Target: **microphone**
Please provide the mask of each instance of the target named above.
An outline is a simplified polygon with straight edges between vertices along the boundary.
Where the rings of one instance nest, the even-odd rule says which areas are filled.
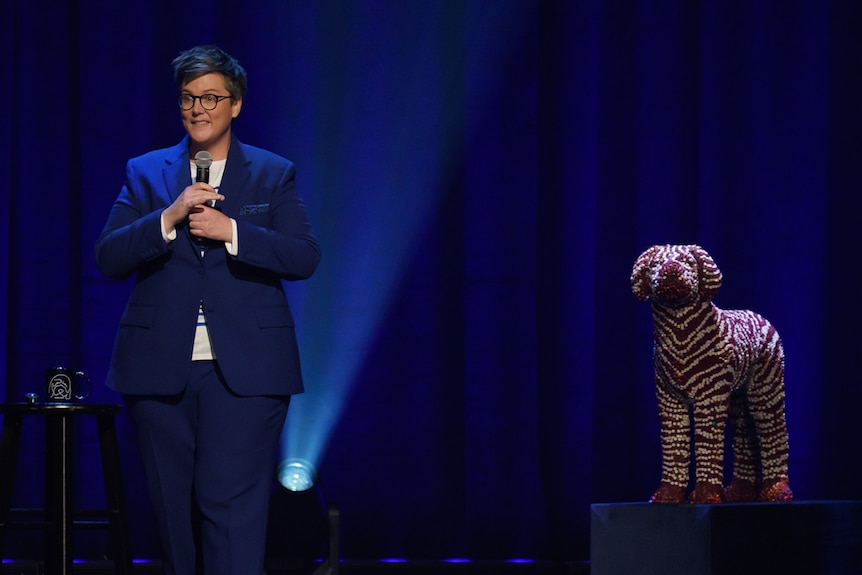
[[[209,169],[212,163],[212,155],[206,151],[198,151],[195,156],[195,164],[197,168],[196,181],[197,182],[209,183]]]
[[[195,156],[195,164],[197,168],[196,178],[195,182],[209,183],[209,169],[213,161],[210,153],[206,151],[198,151]],[[212,200],[210,206],[214,208],[217,201]]]
[[[195,164],[197,169],[195,182],[209,183],[209,169],[212,163],[212,155],[206,151],[198,151],[195,156]],[[193,239],[200,247],[202,257],[209,243],[205,238],[197,237]],[[215,200],[212,200],[211,207],[215,207]]]

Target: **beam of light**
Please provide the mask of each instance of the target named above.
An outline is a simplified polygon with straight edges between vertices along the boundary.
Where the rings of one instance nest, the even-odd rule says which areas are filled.
[[[307,392],[293,397],[282,438],[283,458],[303,458],[317,467],[378,329],[418,241],[451,186],[453,163],[460,161],[462,133],[457,114],[448,109],[454,102],[424,92],[421,83],[416,83],[415,98],[406,99],[416,108],[404,111],[418,126],[424,137],[416,138],[417,127],[406,122],[394,122],[384,127],[357,125],[347,129],[347,134],[377,133],[376,140],[357,136],[362,145],[343,152],[349,160],[332,151],[333,156],[319,160],[325,165],[344,166],[325,191],[336,196],[328,201],[332,208],[325,209],[318,227],[323,247],[322,263],[313,277],[300,286],[288,285],[288,291],[299,291],[303,320],[298,321],[303,374]],[[352,166],[388,166],[371,174],[357,176]],[[357,114],[374,119],[375,114]]]
[[[393,54],[382,42],[375,51],[338,52],[338,67],[330,70],[332,75],[318,78],[324,98],[311,106],[318,111],[310,138],[317,142],[310,167],[316,176],[312,186],[323,199],[315,223],[323,248],[323,259],[316,275],[298,287],[303,319],[298,324],[306,392],[293,398],[282,438],[283,459],[303,458],[319,469],[320,461],[393,296],[420,238],[445,197],[464,183],[464,150],[470,138],[467,111],[480,112],[486,98],[497,97],[499,71],[510,65],[507,49],[511,36],[500,31],[521,29],[521,22],[531,9],[525,4],[524,15],[512,10],[488,10],[485,4],[462,15],[460,7],[453,12],[465,20],[455,34],[439,35],[434,30],[449,23],[453,14],[435,11],[436,21],[429,26],[423,10],[416,7],[417,39],[410,51]],[[355,70],[354,75],[343,76],[345,70]],[[367,16],[377,22],[376,13]]]
[[[412,189],[411,196],[395,203],[392,198],[373,200],[377,211],[356,216],[361,218],[343,229],[339,243],[346,251],[326,254],[327,262],[303,289],[303,315],[306,320],[299,335],[306,392],[293,398],[282,438],[283,458],[304,458],[317,468],[334,426],[343,410],[358,371],[361,367],[379,325],[388,310],[391,297],[419,232],[435,209],[429,184],[418,182],[400,182],[396,188]],[[355,192],[368,196],[368,190]]]

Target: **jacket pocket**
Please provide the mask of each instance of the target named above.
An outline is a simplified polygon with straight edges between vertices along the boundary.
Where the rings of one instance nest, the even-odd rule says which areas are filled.
[[[145,306],[129,305],[125,311],[120,321],[120,325],[127,326],[133,326],[149,328],[152,326],[154,309],[154,306]]]

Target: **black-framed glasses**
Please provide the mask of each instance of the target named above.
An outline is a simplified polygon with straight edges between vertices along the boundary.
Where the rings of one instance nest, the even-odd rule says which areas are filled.
[[[205,94],[198,96],[194,96],[190,94],[181,94],[177,99],[182,110],[191,110],[194,106],[195,100],[199,100],[203,109],[209,111],[214,110],[220,101],[224,99],[232,98],[232,96],[223,96],[212,94]]]

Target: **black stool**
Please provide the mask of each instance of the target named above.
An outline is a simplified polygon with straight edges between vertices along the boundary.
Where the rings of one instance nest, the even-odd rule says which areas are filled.
[[[15,403],[0,405],[4,418],[0,440],[0,574],[3,570],[2,559],[4,555],[7,530],[11,528],[36,528],[45,530],[45,573],[67,575],[72,573],[73,528],[108,528],[110,534],[116,573],[126,575],[132,574],[132,561],[128,523],[122,484],[118,442],[116,436],[115,417],[123,408],[119,405],[102,404]],[[73,418],[79,415],[90,415],[96,418],[100,447],[107,509],[77,511],[73,504]],[[44,415],[46,419],[46,468],[44,509],[11,509],[11,501],[24,415]],[[11,521],[16,517],[28,517],[41,516],[42,521],[27,520]]]

